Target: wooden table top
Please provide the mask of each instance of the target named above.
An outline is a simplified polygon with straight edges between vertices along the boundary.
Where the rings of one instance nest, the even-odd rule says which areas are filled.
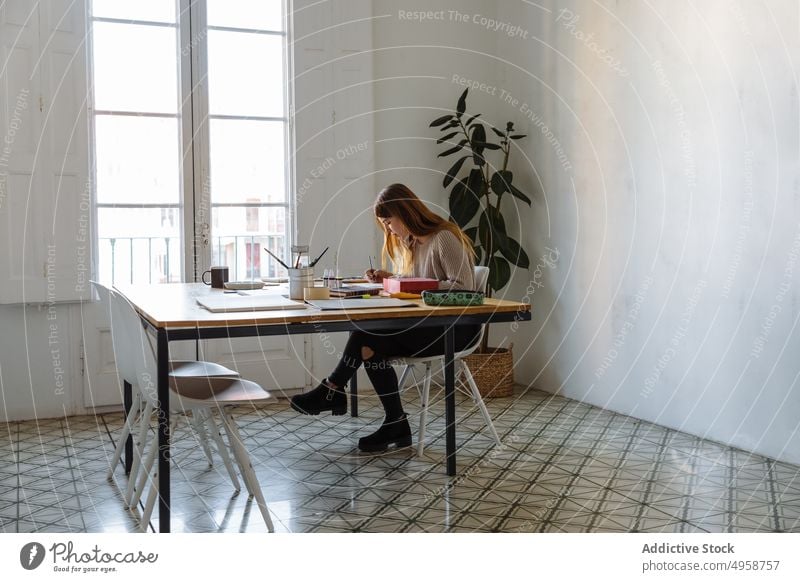
[[[174,284],[120,286],[119,290],[123,292],[147,321],[157,328],[172,329],[202,327],[223,327],[253,325],[281,325],[289,323],[309,323],[329,321],[448,316],[500,313],[529,312],[531,304],[504,300],[486,299],[482,306],[427,307],[421,300],[414,301],[419,305],[414,307],[338,310],[322,311],[309,306],[305,309],[216,313],[210,312],[197,304],[196,298],[204,295],[223,294],[222,290],[212,288],[201,283],[180,283]],[[276,294],[286,293],[286,288],[273,288]]]

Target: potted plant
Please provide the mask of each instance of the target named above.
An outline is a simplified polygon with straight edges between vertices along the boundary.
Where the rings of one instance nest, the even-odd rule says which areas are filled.
[[[439,127],[443,134],[436,142],[447,147],[438,157],[459,156],[443,177],[443,187],[450,187],[449,202],[450,219],[459,225],[472,241],[478,264],[487,266],[490,270],[487,287],[484,291],[488,297],[505,286],[511,278],[511,265],[527,269],[530,263],[528,256],[517,240],[508,235],[501,207],[504,197],[511,196],[531,206],[531,199],[513,184],[513,174],[508,168],[512,142],[527,136],[515,132],[513,122],[507,121],[504,132],[493,125],[487,125],[500,142],[490,140],[480,114],[466,115],[467,88],[459,98],[454,112],[437,118],[430,123],[430,127]],[[479,350],[465,359],[475,378],[482,396],[509,396],[513,388],[513,345],[506,349],[488,347],[488,333],[485,333]],[[496,150],[500,163],[495,165],[490,163],[486,155]]]

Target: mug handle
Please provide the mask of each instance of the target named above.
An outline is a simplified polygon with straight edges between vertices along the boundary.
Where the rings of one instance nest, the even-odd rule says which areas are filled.
[[[211,281],[210,280],[208,281],[205,280],[205,275],[208,274],[209,274],[210,276],[211,272],[209,269],[208,271],[206,271],[201,275],[201,279],[203,283],[207,285],[211,285]]]

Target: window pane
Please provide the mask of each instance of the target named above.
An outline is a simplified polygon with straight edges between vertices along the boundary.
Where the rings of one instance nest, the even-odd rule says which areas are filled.
[[[172,0],[141,0],[131,1],[109,0],[92,0],[92,16],[109,18],[141,20],[168,23],[176,23],[176,3]]]
[[[98,115],[95,119],[97,199],[99,203],[178,203],[180,190],[179,128],[177,119]]]
[[[181,208],[136,208],[116,209],[100,207],[98,211],[98,227],[99,267],[101,280],[116,283],[153,283],[178,282],[182,279],[180,225]]]
[[[207,21],[209,26],[217,26],[277,31],[283,31],[282,0],[207,0]]]
[[[287,210],[283,208],[212,208],[212,264],[229,266],[231,271],[230,275],[232,279],[245,279],[265,277],[286,276],[286,271],[263,250],[267,248],[279,257],[283,257],[285,252]]]
[[[274,117],[284,117],[283,56],[283,38],[279,36],[217,31],[208,32],[209,109],[211,114]]]
[[[93,23],[94,109],[106,110],[169,113],[176,114],[178,109],[177,88],[178,84],[176,29],[172,28],[97,22]]]
[[[211,119],[210,124],[210,149],[211,197],[212,203],[257,202],[282,203],[286,201],[285,166],[284,123],[246,120],[225,120]]]

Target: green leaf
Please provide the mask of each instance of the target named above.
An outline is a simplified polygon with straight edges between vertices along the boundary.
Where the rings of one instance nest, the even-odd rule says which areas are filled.
[[[530,261],[528,255],[522,248],[519,243],[510,237],[506,237],[504,246],[500,249],[503,256],[512,264],[524,269],[528,269],[530,265]]]
[[[507,170],[500,170],[495,172],[491,179],[491,187],[493,192],[498,195],[502,194],[509,191],[510,185],[513,178],[512,172]]]
[[[465,126],[470,126],[473,121],[482,115],[482,114],[478,113],[480,114],[476,114],[469,118],[465,124]]]
[[[493,250],[500,250],[505,245],[507,237],[505,222],[501,213],[495,207],[487,206],[485,213],[492,228],[493,244]]]
[[[507,122],[506,129],[509,134],[514,129],[514,125],[513,122],[509,122],[511,121]]]
[[[452,181],[458,173],[463,165],[465,160],[471,156],[464,156],[456,161],[451,167],[448,171],[443,181],[443,187],[447,188]]]
[[[459,132],[452,132],[438,139],[436,143],[439,144],[449,140],[457,135],[458,135]]]
[[[481,145],[487,149],[492,150],[497,150],[501,149],[499,145],[489,142],[483,142]]]
[[[455,128],[459,126],[459,123],[457,119],[453,119],[445,125],[440,128],[440,131],[447,131],[451,129]]]
[[[453,118],[453,114],[449,114],[440,117],[436,119],[430,123],[429,127],[436,127],[441,125],[445,123]]]
[[[507,179],[507,185],[509,186],[509,190],[512,195],[522,201],[526,203],[530,206],[532,203],[530,198],[524,193],[511,184],[511,179]]]
[[[480,216],[478,227],[478,233],[481,245],[487,253],[493,255],[501,250],[506,243],[507,238],[504,220],[497,210],[492,207],[487,207]]]
[[[460,151],[463,147],[462,143],[457,145],[439,154],[438,157],[446,157]]]
[[[499,137],[501,138],[505,138],[506,137],[505,134],[496,128],[495,127],[491,127],[492,131]]]
[[[451,190],[449,198],[449,207],[451,219],[463,229],[473,218],[480,207],[480,202],[468,185],[469,178],[458,180]]]
[[[516,140],[521,139],[526,137],[528,136],[524,134],[520,134],[518,135],[514,135],[510,136],[511,139]]]
[[[481,124],[473,125],[472,132],[473,154],[474,163],[479,166],[483,166],[485,162],[482,154],[485,146],[486,138],[485,127]]]
[[[466,110],[466,100],[469,88],[466,88],[460,97],[457,104],[457,116],[460,118]]]
[[[486,134],[484,126],[482,124],[478,124],[472,127],[472,141],[475,143],[481,144],[486,142]]]
[[[489,286],[494,291],[498,291],[506,285],[510,279],[511,271],[509,263],[503,258],[499,256],[492,256],[489,261],[489,266],[490,270],[489,277]]]
[[[476,264],[480,264],[481,263],[483,254],[482,249],[480,246],[473,246],[473,250],[475,254],[475,260]]]
[[[466,184],[471,193],[476,199],[480,199],[483,193],[483,175],[480,169],[473,168],[470,172]]]

